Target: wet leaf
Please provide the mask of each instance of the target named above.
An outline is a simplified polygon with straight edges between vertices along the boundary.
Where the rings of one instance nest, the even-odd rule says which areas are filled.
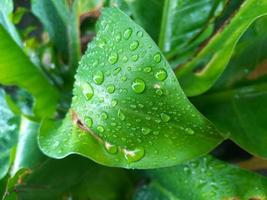
[[[98,24],[99,31],[94,41],[90,43],[88,50],[82,59],[76,77],[73,101],[69,112],[63,121],[46,120],[42,122],[39,138],[40,147],[45,154],[55,158],[61,158],[74,152],[90,158],[97,162],[105,165],[132,168],[148,168],[170,166],[208,152],[223,140],[213,125],[208,121],[193,107],[185,96],[172,70],[158,48],[145,31],[119,10],[115,9],[105,9]]]

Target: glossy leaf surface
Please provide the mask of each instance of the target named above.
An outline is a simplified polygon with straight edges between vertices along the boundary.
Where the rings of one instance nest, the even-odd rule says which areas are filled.
[[[169,166],[208,152],[222,140],[215,127],[200,114],[189,102],[182,91],[176,78],[167,62],[157,47],[143,29],[130,20],[130,18],[117,9],[104,9],[99,25],[99,30],[95,40],[90,45],[80,64],[76,77],[73,101],[70,111],[62,122],[56,122],[47,120],[42,123],[39,139],[40,146],[44,153],[55,158],[61,158],[72,153],[82,154],[102,164],[130,168],[147,168]]]
[[[209,42],[206,47],[202,49],[194,59],[180,68],[176,69],[176,74],[187,96],[193,96],[198,95],[206,91],[211,88],[214,83],[219,77],[222,73],[227,65],[232,55],[234,49],[241,36],[256,19],[267,14],[267,2],[264,0],[249,0],[244,2],[237,14],[233,17],[229,24],[226,24]]]
[[[4,91],[0,88],[0,179],[2,179],[6,174],[10,166],[10,152],[16,143],[18,138],[19,121],[19,117],[15,116],[10,110],[7,104],[5,99],[5,95]]]
[[[267,194],[267,178],[251,172],[241,169],[236,166],[225,163],[209,156],[205,156],[200,158],[175,167],[152,170],[147,173],[151,180],[148,186],[144,186],[135,196],[135,200],[153,200],[157,199],[164,200],[205,200],[210,199],[214,200],[229,199],[265,199]]]
[[[54,113],[57,101],[58,101],[58,92],[48,80],[42,72],[35,66],[32,63],[22,50],[12,39],[5,29],[0,25],[0,72],[0,83],[6,85],[15,85],[25,89],[31,94],[32,94],[35,99],[34,113],[35,113],[37,117],[48,116]]]

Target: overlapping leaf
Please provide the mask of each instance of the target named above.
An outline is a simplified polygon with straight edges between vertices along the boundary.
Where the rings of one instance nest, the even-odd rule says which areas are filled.
[[[99,30],[96,38],[90,45],[80,64],[76,77],[73,101],[70,111],[62,122],[56,122],[47,120],[42,123],[39,141],[41,148],[47,155],[57,158],[61,158],[71,153],[77,153],[88,157],[102,164],[114,166],[145,168],[169,166],[191,158],[209,151],[222,140],[215,127],[200,114],[189,102],[182,91],[171,69],[159,50],[143,29],[130,20],[130,18],[117,9],[105,9],[99,24]]]
[[[206,91],[211,88],[214,83],[219,77],[222,73],[227,65],[232,55],[234,49],[241,36],[256,19],[262,16],[267,15],[267,2],[264,0],[247,0],[241,7],[239,11],[228,24],[219,31],[217,33],[209,42],[206,47],[202,49],[194,59],[180,68],[177,69],[176,74],[187,96],[193,96],[198,95]]]
[[[229,199],[266,199],[267,193],[267,181],[266,177],[260,176],[254,173],[241,169],[236,166],[230,165],[209,156],[205,156],[187,163],[170,168],[158,169],[147,172],[148,176],[151,178],[151,182],[146,186],[143,187],[135,196],[135,200],[153,200],[157,199],[164,200],[171,200],[175,199],[180,200],[205,200],[210,199],[214,200]]]

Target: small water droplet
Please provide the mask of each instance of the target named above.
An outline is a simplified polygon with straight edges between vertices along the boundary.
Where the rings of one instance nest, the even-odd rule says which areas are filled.
[[[156,94],[160,96],[164,94],[163,93],[162,89],[156,89]]]
[[[150,67],[145,67],[144,70],[144,72],[148,73],[152,71],[152,68]]]
[[[119,118],[119,119],[124,120],[125,120],[125,116],[121,110],[122,109],[119,109],[117,114]]]
[[[142,129],[142,133],[145,135],[149,134],[151,131],[151,129],[143,127]]]
[[[146,86],[144,81],[141,79],[138,78],[136,79],[132,82],[132,88],[135,93],[141,93],[145,90],[145,86]]]
[[[102,112],[101,117],[103,119],[107,119],[108,118],[108,114],[106,112]]]
[[[107,86],[107,92],[110,94],[114,93],[115,89],[115,86],[112,84],[111,84]]]
[[[101,133],[103,133],[105,130],[103,126],[102,125],[98,125],[100,126],[97,126],[97,130]]]
[[[195,134],[194,130],[190,128],[186,128],[185,131],[190,135],[194,135]]]
[[[137,148],[133,150],[124,149],[124,151],[123,149],[124,155],[127,161],[131,163],[132,162],[136,162],[140,160],[144,157],[145,153],[144,148],[140,147]]]
[[[86,118],[85,116],[85,122],[87,127],[91,128],[93,124],[93,122],[92,118],[87,116]]]
[[[118,33],[115,37],[115,39],[117,42],[121,41],[121,33]]]
[[[161,113],[160,115],[163,122],[167,122],[170,121],[171,117],[168,115],[164,113]]]
[[[139,56],[138,55],[135,55],[131,56],[131,58],[133,61],[137,61],[139,58]]]
[[[139,42],[135,40],[136,41],[133,41],[130,45],[130,50],[134,51],[135,50],[138,48],[139,44]]]
[[[82,83],[82,89],[83,93],[87,100],[90,100],[94,95],[94,91],[92,86],[88,83],[84,83],[83,85]]]
[[[163,81],[167,78],[167,72],[163,69],[158,70],[155,74],[155,78],[158,80]]]
[[[121,79],[122,81],[126,81],[127,79],[127,77],[126,76],[122,76]]]
[[[141,31],[139,31],[136,33],[137,37],[142,38],[143,36],[143,32]]]
[[[118,60],[118,54],[116,52],[112,52],[108,58],[108,62],[111,64],[115,64]]]
[[[132,31],[132,29],[131,28],[127,28],[124,32],[123,37],[127,40],[131,37]]]
[[[122,60],[125,64],[128,60],[129,59],[125,56],[123,56]]]
[[[160,53],[156,53],[153,58],[155,62],[160,63],[161,59],[161,57]]]
[[[98,85],[101,85],[103,83],[104,79],[104,75],[102,71],[97,71],[93,77],[93,81]]]
[[[115,107],[118,103],[118,101],[116,100],[112,100],[111,103],[112,107]]]
[[[104,146],[105,144],[105,149],[106,149],[108,153],[115,154],[118,152],[118,147],[115,145],[111,144],[107,142],[105,142]]]

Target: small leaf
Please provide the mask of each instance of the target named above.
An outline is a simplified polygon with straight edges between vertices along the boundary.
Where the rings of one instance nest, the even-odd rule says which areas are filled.
[[[0,24],[0,72],[0,83],[6,85],[15,85],[27,90],[35,99],[34,112],[37,117],[45,116],[49,116],[55,112],[55,108],[59,97],[58,92],[54,87],[48,80],[44,74],[35,66],[33,64],[18,45],[16,44]]]
[[[264,177],[218,160],[210,156],[206,156],[174,167],[152,170],[145,172],[151,178],[151,182],[147,185],[143,186],[136,194],[134,200],[153,200],[158,199],[171,200],[176,199],[205,200],[210,199],[214,200],[231,199],[266,199],[267,193],[267,179]]]
[[[223,140],[213,125],[208,121],[193,107],[185,96],[172,70],[159,50],[145,31],[116,8],[103,10],[100,22],[98,23],[99,31],[94,41],[90,43],[88,50],[81,60],[76,76],[73,101],[69,112],[62,122],[55,122],[51,120],[46,120],[42,122],[39,138],[40,147],[45,154],[55,158],[61,158],[72,153],[77,153],[90,158],[101,164],[130,168],[147,168],[169,166],[208,152]],[[140,45],[132,51],[131,46],[136,41]],[[114,91],[109,92],[110,85],[114,85]],[[147,67],[152,68],[147,71]]]
[[[253,22],[258,18],[262,16],[267,15],[267,0],[246,0],[243,4],[238,12],[232,19],[229,24],[227,24],[223,27],[214,36],[209,42],[206,47],[202,49],[194,59],[176,70],[176,74],[187,96],[195,96],[203,93],[210,89],[215,82],[220,76],[224,70],[228,63],[232,55],[234,49],[236,45],[240,38]]]

